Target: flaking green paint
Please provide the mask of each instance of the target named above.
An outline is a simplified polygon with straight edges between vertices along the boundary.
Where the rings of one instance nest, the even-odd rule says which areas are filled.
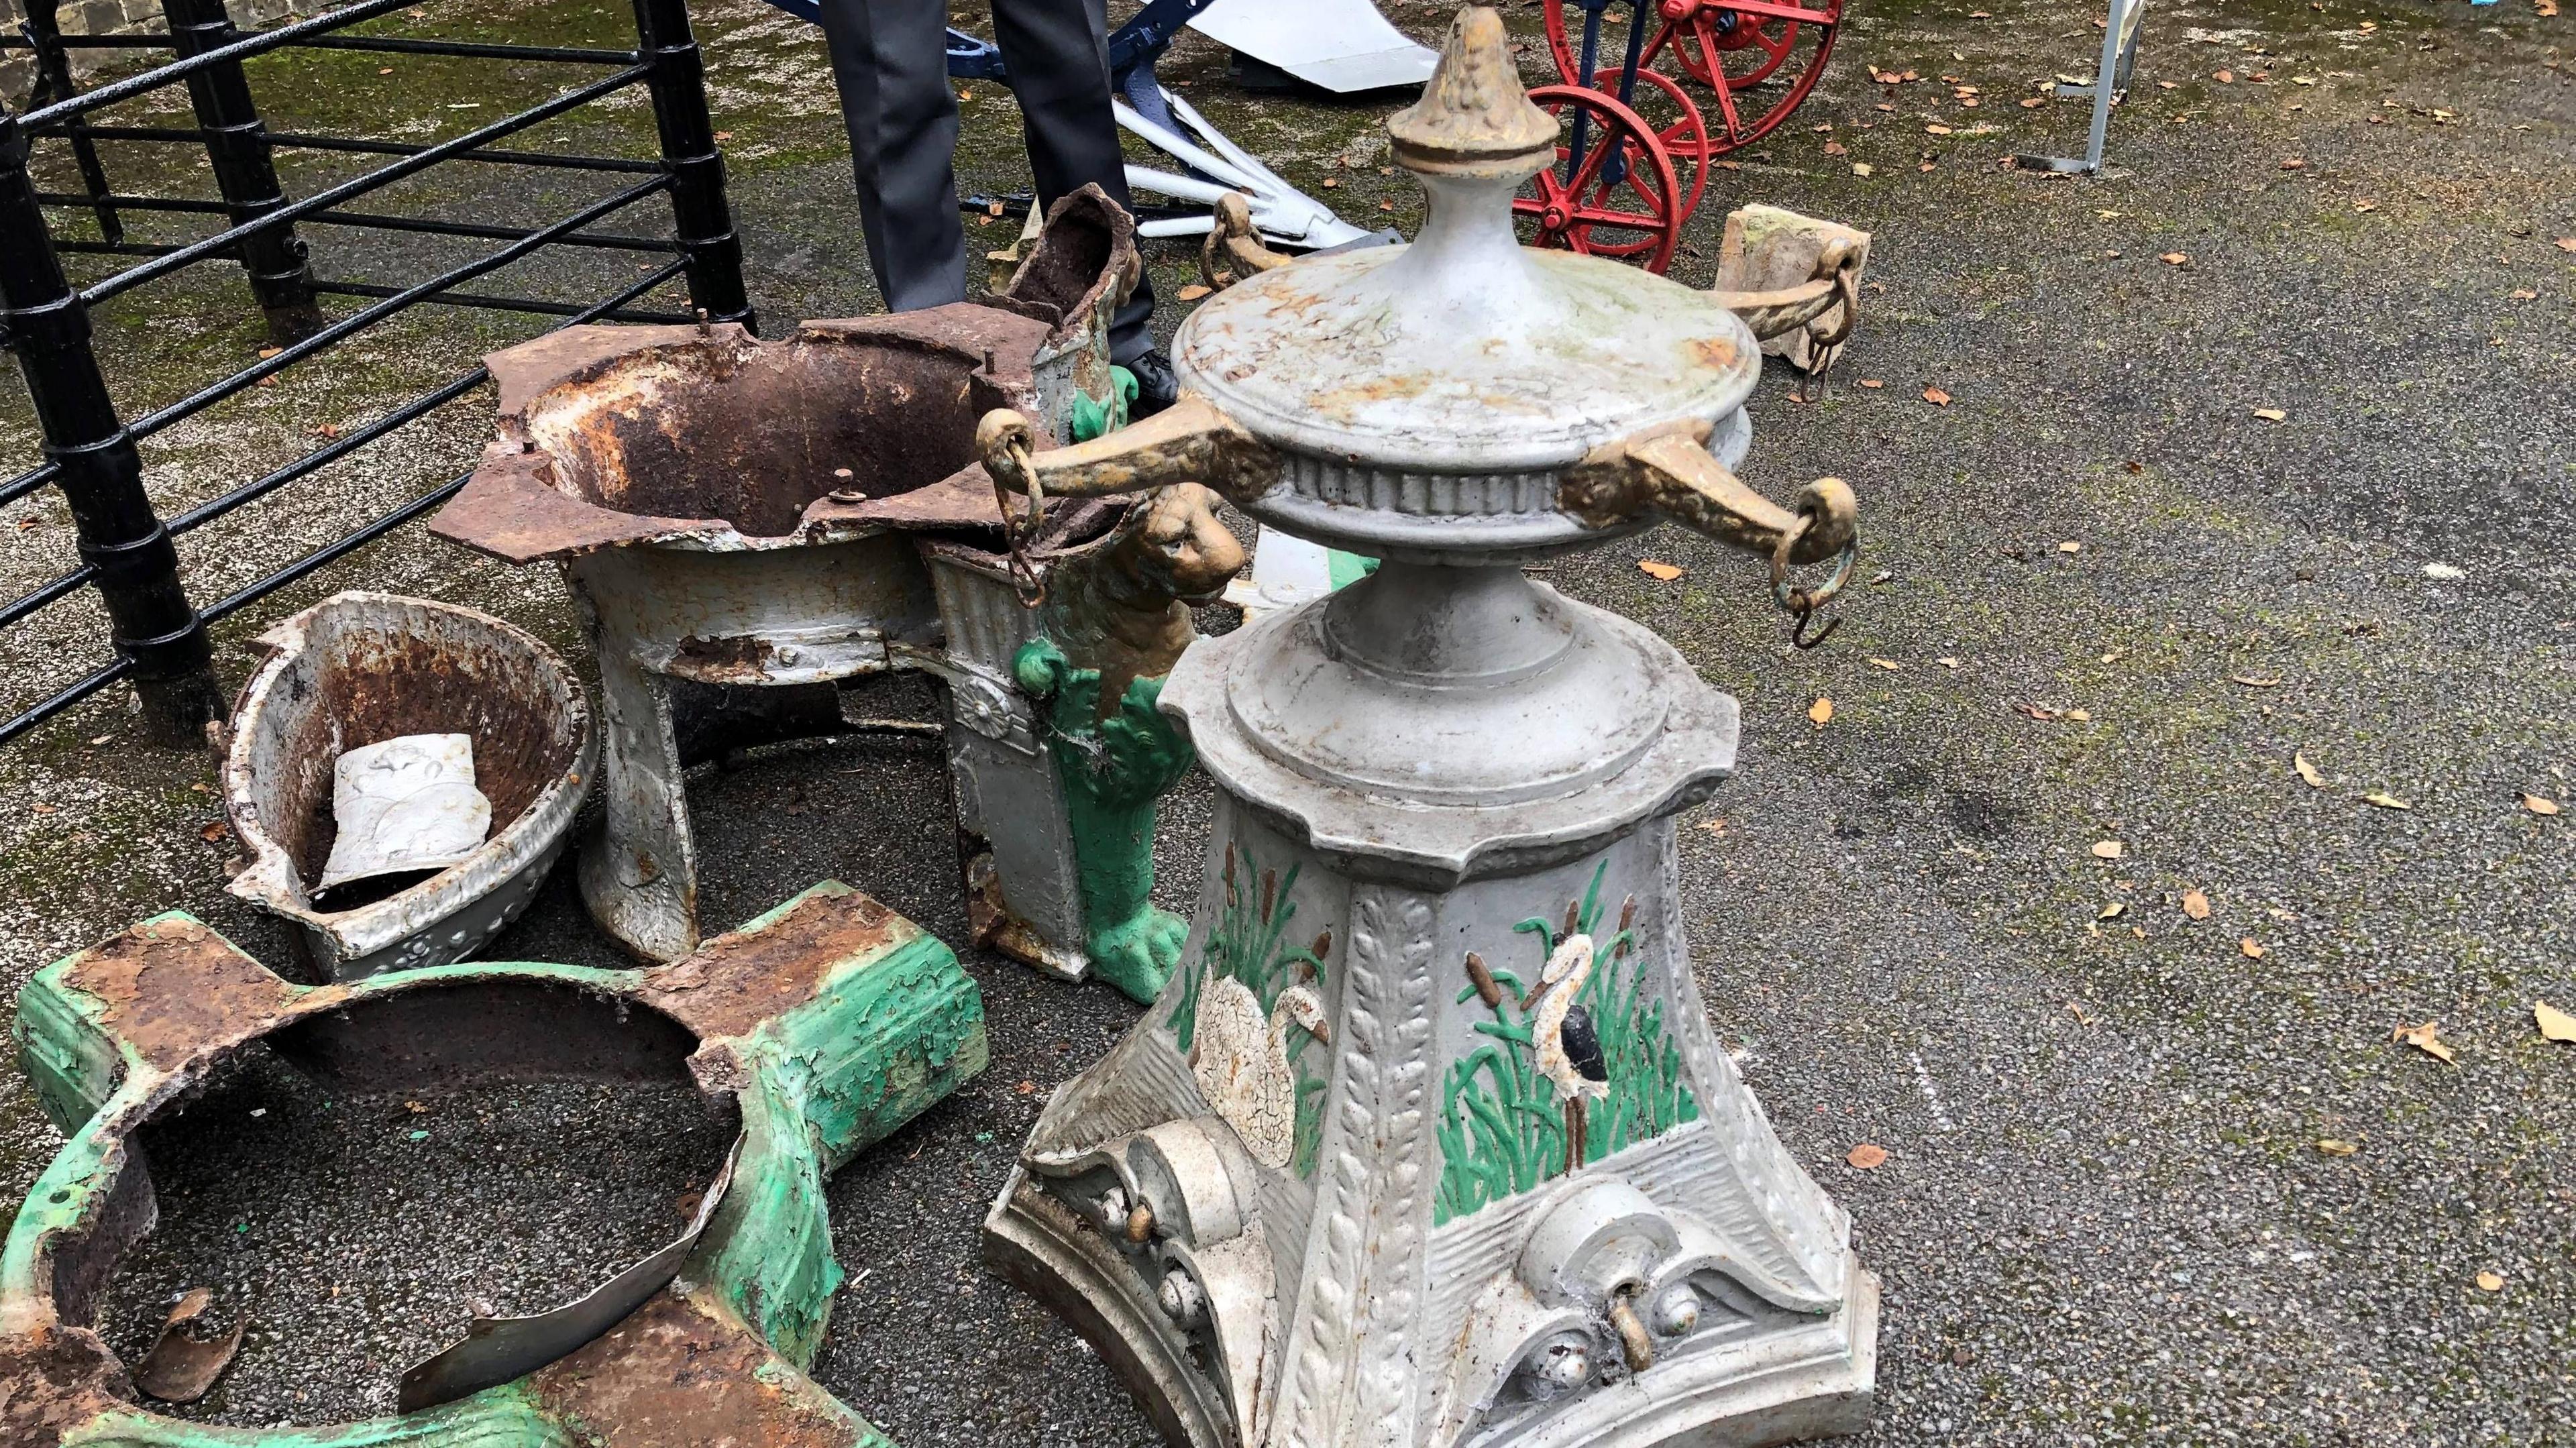
[[[1061,648],[1042,637],[1022,646],[1013,662],[1019,686],[1047,706],[1047,742],[1066,800],[1083,910],[1086,952],[1093,972],[1142,1004],[1156,999],[1180,959],[1188,923],[1150,905],[1159,798],[1186,773],[1195,756],[1188,742],[1157,710],[1162,678],[1133,679],[1112,715],[1100,717],[1100,671],[1073,667]]]
[[[1086,393],[1076,391],[1068,425],[1074,443],[1090,441],[1126,425],[1132,405],[1140,390],[1137,379],[1127,368],[1111,365],[1111,395],[1104,401],[1095,400]]]
[[[776,1356],[755,1371],[765,1382],[814,1403],[831,1400],[801,1374],[822,1341],[841,1271],[833,1259],[822,1187],[831,1169],[898,1128],[981,1070],[988,1055],[979,993],[946,946],[899,917],[886,945],[831,964],[814,996],[741,1035],[702,1044],[731,1056],[745,1140],[727,1197],[680,1277],[716,1294],[767,1340]],[[152,1114],[182,1083],[154,1069],[107,1025],[108,1006],[69,984],[80,954],[45,967],[22,991],[12,1034],[48,1113],[70,1136],[32,1188],[0,1248],[0,1322],[49,1318],[49,1239],[85,1232],[105,1206],[122,1161],[124,1131]],[[535,1396],[526,1378],[421,1414],[318,1427],[234,1428],[195,1424],[119,1406],[69,1430],[62,1442],[87,1448],[587,1448],[596,1436]],[[532,963],[470,963],[383,974],[326,991],[347,1007],[448,981],[548,981],[639,1000],[647,972]],[[850,1448],[894,1448],[890,1439],[836,1402]],[[758,933],[813,897],[851,893],[827,881],[746,924],[739,933]],[[281,1022],[309,1012],[316,988],[289,985]],[[200,924],[182,911],[145,922]]]

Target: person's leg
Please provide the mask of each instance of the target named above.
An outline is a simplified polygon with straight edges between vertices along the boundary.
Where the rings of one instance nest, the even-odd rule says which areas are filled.
[[[851,147],[854,179],[869,258],[889,310],[906,311],[964,300],[967,252],[955,196],[953,157],[959,127],[956,101],[945,71],[945,0],[821,0],[822,19]]]
[[[1121,206],[1132,206],[1111,104],[1104,0],[992,0],[995,35],[1011,77],[1011,88],[1020,110],[1040,207],[1088,183],[1096,183]],[[1143,279],[1112,321],[1112,358],[1125,365],[1155,346],[1149,325],[1156,304],[1150,281]]]

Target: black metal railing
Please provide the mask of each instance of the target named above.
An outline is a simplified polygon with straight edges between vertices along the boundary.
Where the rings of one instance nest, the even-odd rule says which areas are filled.
[[[154,740],[194,744],[222,708],[207,627],[432,510],[464,485],[459,476],[201,608],[189,597],[174,539],[373,445],[486,382],[479,365],[256,478],[165,519],[157,515],[144,487],[141,446],[169,427],[424,303],[584,321],[753,321],[686,0],[632,0],[637,46],[631,51],[346,33],[353,27],[423,0],[364,0],[307,20],[252,33],[233,27],[221,0],[162,0],[167,36],[63,35],[55,21],[56,0],[28,0],[26,24],[0,47],[33,50],[35,85],[23,115],[0,104],[0,337],[16,356],[42,435],[42,462],[0,483],[0,507],[48,486],[61,490],[77,530],[79,564],[0,606],[0,630],[85,589],[94,589],[107,617],[115,656],[0,721],[2,744],[120,680],[133,683]],[[266,130],[241,62],[292,46],[609,69],[542,102],[448,140],[425,144]],[[91,311],[123,294],[206,262],[238,265],[274,344],[257,360],[132,420],[121,417],[92,338]],[[351,209],[347,203],[445,163],[567,169],[640,179],[547,225],[530,228]],[[395,286],[317,277],[299,225],[506,243],[417,283]],[[494,145],[637,84],[649,93],[659,148],[650,159],[501,148]],[[598,299],[576,302],[458,290],[461,286],[554,247],[667,256]],[[101,142],[201,146],[219,195],[212,199],[123,194],[110,185]],[[278,150],[389,157],[385,164],[295,198],[280,181]],[[72,78],[71,51],[166,49],[171,62],[81,92]],[[177,84],[187,89],[195,127],[94,123],[94,113]],[[144,215],[208,218],[220,229],[179,243],[131,240],[126,219]],[[37,143],[57,140],[68,147],[82,191],[40,189],[30,169]],[[654,195],[668,195],[673,227],[661,237],[596,227]],[[64,255],[139,258],[76,287],[63,267]],[[686,282],[688,313],[636,309],[633,304],[675,278]],[[97,237],[58,236],[50,214],[87,218]],[[359,298],[367,304],[334,319],[323,298]]]

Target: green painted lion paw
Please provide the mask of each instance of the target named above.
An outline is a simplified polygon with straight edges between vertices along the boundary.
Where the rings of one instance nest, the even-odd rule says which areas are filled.
[[[1092,971],[1139,1003],[1150,1003],[1158,997],[1180,960],[1188,930],[1187,922],[1167,912],[1151,908],[1113,927],[1093,933],[1088,943]]]

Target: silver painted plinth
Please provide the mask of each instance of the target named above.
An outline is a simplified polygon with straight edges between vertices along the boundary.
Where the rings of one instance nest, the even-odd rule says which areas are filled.
[[[1734,477],[1760,358],[1747,326],[1713,299],[1600,258],[1519,249],[1509,226],[1511,189],[1553,155],[1556,127],[1523,97],[1498,15],[1469,9],[1421,103],[1390,121],[1395,153],[1430,193],[1426,228],[1413,244],[1297,261],[1247,278],[1193,313],[1172,344],[1185,397],[1172,410],[1090,445],[1031,453],[1026,420],[992,413],[978,426],[988,471],[1007,486],[1060,499],[1204,478],[1268,527],[1385,560],[1366,580],[1188,649],[1159,696],[1220,791],[1213,840],[1181,966],[1141,1022],[1095,1066],[1054,1092],[986,1229],[990,1261],[1051,1303],[1125,1377],[1174,1443],[1193,1448],[1598,1448],[1769,1443],[1860,1429],[1872,1399],[1878,1286],[1852,1255],[1849,1219],[1791,1158],[1710,1029],[1685,940],[1673,815],[1713,792],[1734,767],[1739,709],[1651,631],[1526,578],[1520,565],[1675,519],[1786,571],[1831,560],[1848,577],[1857,504],[1839,480],[1817,480],[1784,509]]]
[[[1733,767],[1738,709],[1649,631],[1502,571],[1389,566],[1337,596],[1192,647],[1163,693],[1221,790],[1209,865],[1182,971],[1133,1034],[1051,1101],[986,1229],[994,1265],[1048,1299],[1125,1377],[1174,1442],[1204,1448],[1264,1445],[1757,1444],[1857,1430],[1866,1423],[1874,1377],[1876,1282],[1851,1256],[1847,1217],[1790,1158],[1711,1031],[1690,971],[1671,814],[1705,797]],[[1317,777],[1315,752],[1375,750],[1365,722],[1405,713],[1384,700],[1293,736],[1323,749],[1291,755],[1272,725],[1318,698],[1352,700],[1356,683],[1484,704],[1489,735],[1408,721],[1447,779],[1561,756],[1526,731],[1582,733],[1615,765],[1568,792],[1510,803],[1394,799]],[[1609,1095],[1586,1103],[1586,1161],[1566,1171],[1565,1101],[1508,1032],[1558,944],[1578,933],[1596,944],[1578,991],[1606,1048]],[[1420,622],[1423,587],[1478,599],[1480,667],[1434,652],[1413,662],[1446,676],[1439,689],[1406,691],[1364,641],[1392,609]],[[1252,1072],[1277,1079],[1234,1095],[1210,1089],[1214,993],[1241,986],[1262,1009]],[[1263,1090],[1288,1103],[1284,1139],[1260,1111]],[[1321,1008],[1319,1029],[1297,1020],[1302,990]],[[1501,1000],[1490,1004],[1467,961],[1473,955]],[[1588,699],[1595,730],[1568,727]]]

